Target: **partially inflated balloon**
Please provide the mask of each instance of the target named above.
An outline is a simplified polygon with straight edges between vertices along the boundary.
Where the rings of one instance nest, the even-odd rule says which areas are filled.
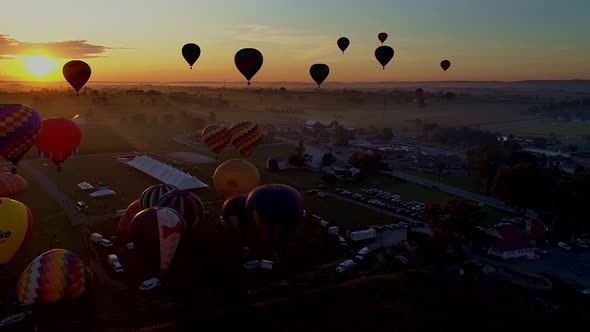
[[[417,90],[416,88],[416,95],[420,97],[421,96],[422,96],[424,92],[422,88],[418,88]]]
[[[27,206],[20,202],[7,198],[0,198],[0,268],[7,264],[20,249],[28,240],[32,229],[32,217],[31,212]]]
[[[225,226],[226,227],[239,235],[242,245],[246,245],[247,227],[251,220],[246,209],[247,194],[240,194],[227,199],[224,203],[221,209],[221,218]]]
[[[167,270],[169,267],[185,229],[185,226],[180,215],[175,210],[164,207],[153,207],[142,211],[136,215],[133,219],[130,232],[130,237],[138,251],[143,254],[149,267],[158,270]]]
[[[26,180],[17,174],[5,173],[0,173],[0,197],[8,197],[22,193],[26,191],[28,187]]]
[[[379,63],[382,65],[383,69],[385,69],[385,67],[393,57],[394,55],[394,49],[389,46],[379,46],[375,51],[375,56]]]
[[[194,64],[198,59],[200,57],[201,51],[199,46],[193,43],[187,43],[189,44],[185,44],[182,48],[182,55],[189,65],[191,70]]]
[[[310,74],[312,78],[318,85],[318,87],[320,87],[324,80],[328,77],[329,73],[329,67],[325,64],[315,64],[310,67]]]
[[[378,38],[379,40],[382,44],[387,40],[388,36],[388,34],[384,32],[382,32],[378,34]]]
[[[257,123],[250,121],[242,121],[234,123],[230,126],[229,131],[230,141],[235,148],[237,149],[241,156],[245,159],[253,152],[262,139],[263,135],[263,131]]]
[[[117,226],[117,234],[123,237],[127,238],[130,230],[132,221],[134,216],[142,210],[138,200],[133,201],[126,209],[120,219]]]
[[[91,69],[89,65],[83,61],[79,60],[73,60],[68,62],[63,66],[62,71],[63,74],[68,83],[73,87],[79,96],[79,90],[83,88],[88,81],[91,75]]]
[[[240,50],[235,54],[234,61],[237,68],[247,80],[250,86],[250,81],[253,77],[260,69],[263,63],[263,57],[261,53],[257,50],[252,48],[245,48]]]
[[[350,44],[350,43],[349,39],[345,37],[342,37],[337,40],[337,44],[339,48],[342,52],[344,55],[344,52],[348,47]]]
[[[16,286],[15,292],[20,305],[45,304],[53,303],[58,301],[77,298],[85,293],[91,286],[93,282],[93,276],[92,272],[86,264],[76,255],[68,250],[60,249],[54,249],[46,252],[38,257],[30,263],[20,276]]]
[[[35,110],[27,106],[20,104],[0,104],[0,154],[7,160],[16,166],[21,159],[35,143],[41,130],[42,122],[41,118]],[[16,169],[14,166],[12,172],[16,174]]]
[[[150,187],[143,191],[139,198],[139,202],[141,210],[149,208],[157,205],[158,200],[163,196],[169,192],[178,188],[172,185],[168,184],[157,184]]]
[[[445,71],[451,66],[451,62],[448,60],[443,60],[440,64],[441,68]]]
[[[239,159],[232,159],[220,164],[215,170],[213,178],[215,188],[218,193],[227,199],[240,194],[247,194],[252,190],[259,186],[260,182],[260,174],[257,168],[251,163],[247,161]]]
[[[201,135],[203,141],[213,153],[218,154],[228,145],[230,141],[230,137],[229,132],[226,126],[218,124],[211,124],[203,128]]]
[[[205,211],[204,205],[198,196],[190,191],[182,190],[173,190],[161,197],[158,201],[156,205],[162,207],[166,207],[176,210],[182,218],[186,225],[186,230],[190,231],[200,224],[203,219]]]
[[[75,122],[70,119],[64,118],[48,118],[43,121],[43,127],[36,144],[41,154],[47,157],[58,167],[58,171],[61,170],[60,165],[72,155],[77,152],[77,148],[81,142],[82,135],[80,127]]]

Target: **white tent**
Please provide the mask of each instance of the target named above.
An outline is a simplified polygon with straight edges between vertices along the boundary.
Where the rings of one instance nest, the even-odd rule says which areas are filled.
[[[80,189],[85,190],[90,190],[95,188],[90,184],[86,182],[82,182],[77,185]]]
[[[209,186],[192,175],[179,170],[171,166],[146,156],[138,156],[131,160],[127,164],[155,178],[164,183],[173,185],[179,189],[183,190],[205,188]]]
[[[117,193],[112,190],[108,189],[102,189],[104,190],[99,190],[94,192],[89,195],[94,198],[97,197],[108,196],[116,194]]]

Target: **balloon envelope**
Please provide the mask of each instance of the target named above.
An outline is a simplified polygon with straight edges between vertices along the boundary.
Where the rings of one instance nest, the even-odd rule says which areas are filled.
[[[203,129],[201,134],[203,141],[209,148],[213,153],[218,154],[228,145],[230,141],[230,137],[229,132],[226,126],[218,124],[210,124]]]
[[[17,174],[5,173],[0,173],[0,197],[8,197],[22,193],[26,191],[28,187],[26,180]]]
[[[216,169],[213,176],[214,185],[217,192],[225,198],[228,199],[236,195],[243,194],[247,194],[252,190],[259,186],[260,182],[260,174],[258,170],[254,165],[247,161],[239,159],[232,159],[220,164]]]
[[[4,197],[0,199],[0,268],[9,262],[20,249],[29,239],[32,228],[32,214],[28,207],[21,202]]]
[[[16,286],[16,294],[20,305],[45,304],[56,302],[62,300],[72,299],[80,296],[90,288],[93,282],[93,276],[92,272],[84,262],[76,255],[68,250],[60,249],[54,249],[46,252],[33,260],[21,274]]]
[[[260,69],[263,63],[263,57],[261,53],[257,50],[253,48],[245,48],[240,50],[235,54],[234,61],[237,68],[247,80],[250,86],[250,81],[253,77]]]
[[[89,79],[91,75],[91,69],[89,65],[83,61],[79,60],[73,60],[66,63],[62,68],[62,72],[66,80],[75,90],[78,94],[79,90],[82,89]]]
[[[223,205],[221,209],[221,216],[225,223],[226,227],[230,228],[236,232],[240,232],[241,228],[247,223],[249,219],[246,207],[247,194],[240,194],[232,197],[226,200]]]
[[[416,88],[416,95],[418,96],[422,96],[424,92],[422,88],[418,88],[417,90]]]
[[[379,46],[375,51],[375,57],[382,66],[384,70],[385,67],[393,57],[394,55],[394,49],[389,46]]]
[[[320,87],[324,80],[328,77],[329,73],[329,67],[325,64],[313,64],[310,68],[310,74],[312,78],[318,85],[318,87]]]
[[[50,159],[54,164],[58,166],[71,156],[77,149],[81,141],[82,135],[80,127],[71,119],[63,118],[48,118],[43,121],[43,127],[36,143],[36,145],[41,153]]]
[[[153,269],[162,270],[167,270],[169,267],[185,229],[185,226],[180,215],[175,210],[164,207],[153,207],[139,212],[133,219],[130,232],[130,237],[138,251],[143,254],[149,267]]]
[[[194,64],[198,59],[200,57],[201,51],[199,46],[193,43],[187,43],[189,44],[185,44],[182,48],[182,55],[189,65],[191,69]]]
[[[241,121],[235,123],[231,125],[228,131],[232,145],[237,149],[241,156],[245,159],[253,152],[262,139],[263,135],[263,132],[261,128],[257,123],[250,121]]]
[[[197,195],[189,191],[183,190],[172,190],[159,199],[156,206],[167,207],[172,209],[179,213],[186,225],[186,230],[189,231],[200,224],[203,219],[205,210],[203,203]]]
[[[121,236],[128,237],[131,226],[132,221],[134,216],[142,210],[138,199],[131,203],[126,209],[120,219],[117,226],[117,233]]]
[[[440,64],[441,68],[445,71],[450,68],[451,64],[452,63],[448,60],[442,60]]]
[[[378,38],[381,43],[383,43],[387,40],[388,36],[388,34],[384,32],[382,32],[378,34]]]
[[[27,106],[20,104],[0,104],[0,154],[7,160],[16,166],[21,159],[35,143],[38,138],[42,125],[42,120],[38,113],[33,109]]]
[[[139,202],[141,210],[156,206],[159,199],[166,194],[171,191],[178,188],[174,186],[169,184],[157,184],[150,187],[143,191],[139,198]]]
[[[342,37],[337,40],[337,44],[339,48],[342,52],[344,55],[344,52],[348,47],[350,44],[350,43],[349,39],[345,37]]]

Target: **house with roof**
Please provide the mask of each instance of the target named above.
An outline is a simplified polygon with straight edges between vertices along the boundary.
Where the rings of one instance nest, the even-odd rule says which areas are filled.
[[[327,128],[327,127],[328,126],[324,125],[318,121],[314,120],[307,120],[304,124],[306,128],[310,129],[319,130]]]
[[[518,228],[510,224],[499,224],[490,228],[485,231],[488,237],[488,245],[486,249],[488,255],[496,256],[505,259],[516,258],[523,257],[530,254],[534,254],[535,250],[535,245],[531,244],[531,243]]]

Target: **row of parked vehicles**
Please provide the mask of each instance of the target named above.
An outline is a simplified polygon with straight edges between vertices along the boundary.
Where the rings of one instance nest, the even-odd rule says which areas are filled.
[[[339,195],[347,197],[395,213],[411,218],[417,221],[423,222],[423,212],[425,207],[425,203],[413,201],[403,201],[400,196],[376,189],[364,189],[360,192],[366,195],[363,195],[358,193],[354,193],[341,188],[337,188],[336,191]],[[371,198],[364,196],[369,195],[377,198]]]

